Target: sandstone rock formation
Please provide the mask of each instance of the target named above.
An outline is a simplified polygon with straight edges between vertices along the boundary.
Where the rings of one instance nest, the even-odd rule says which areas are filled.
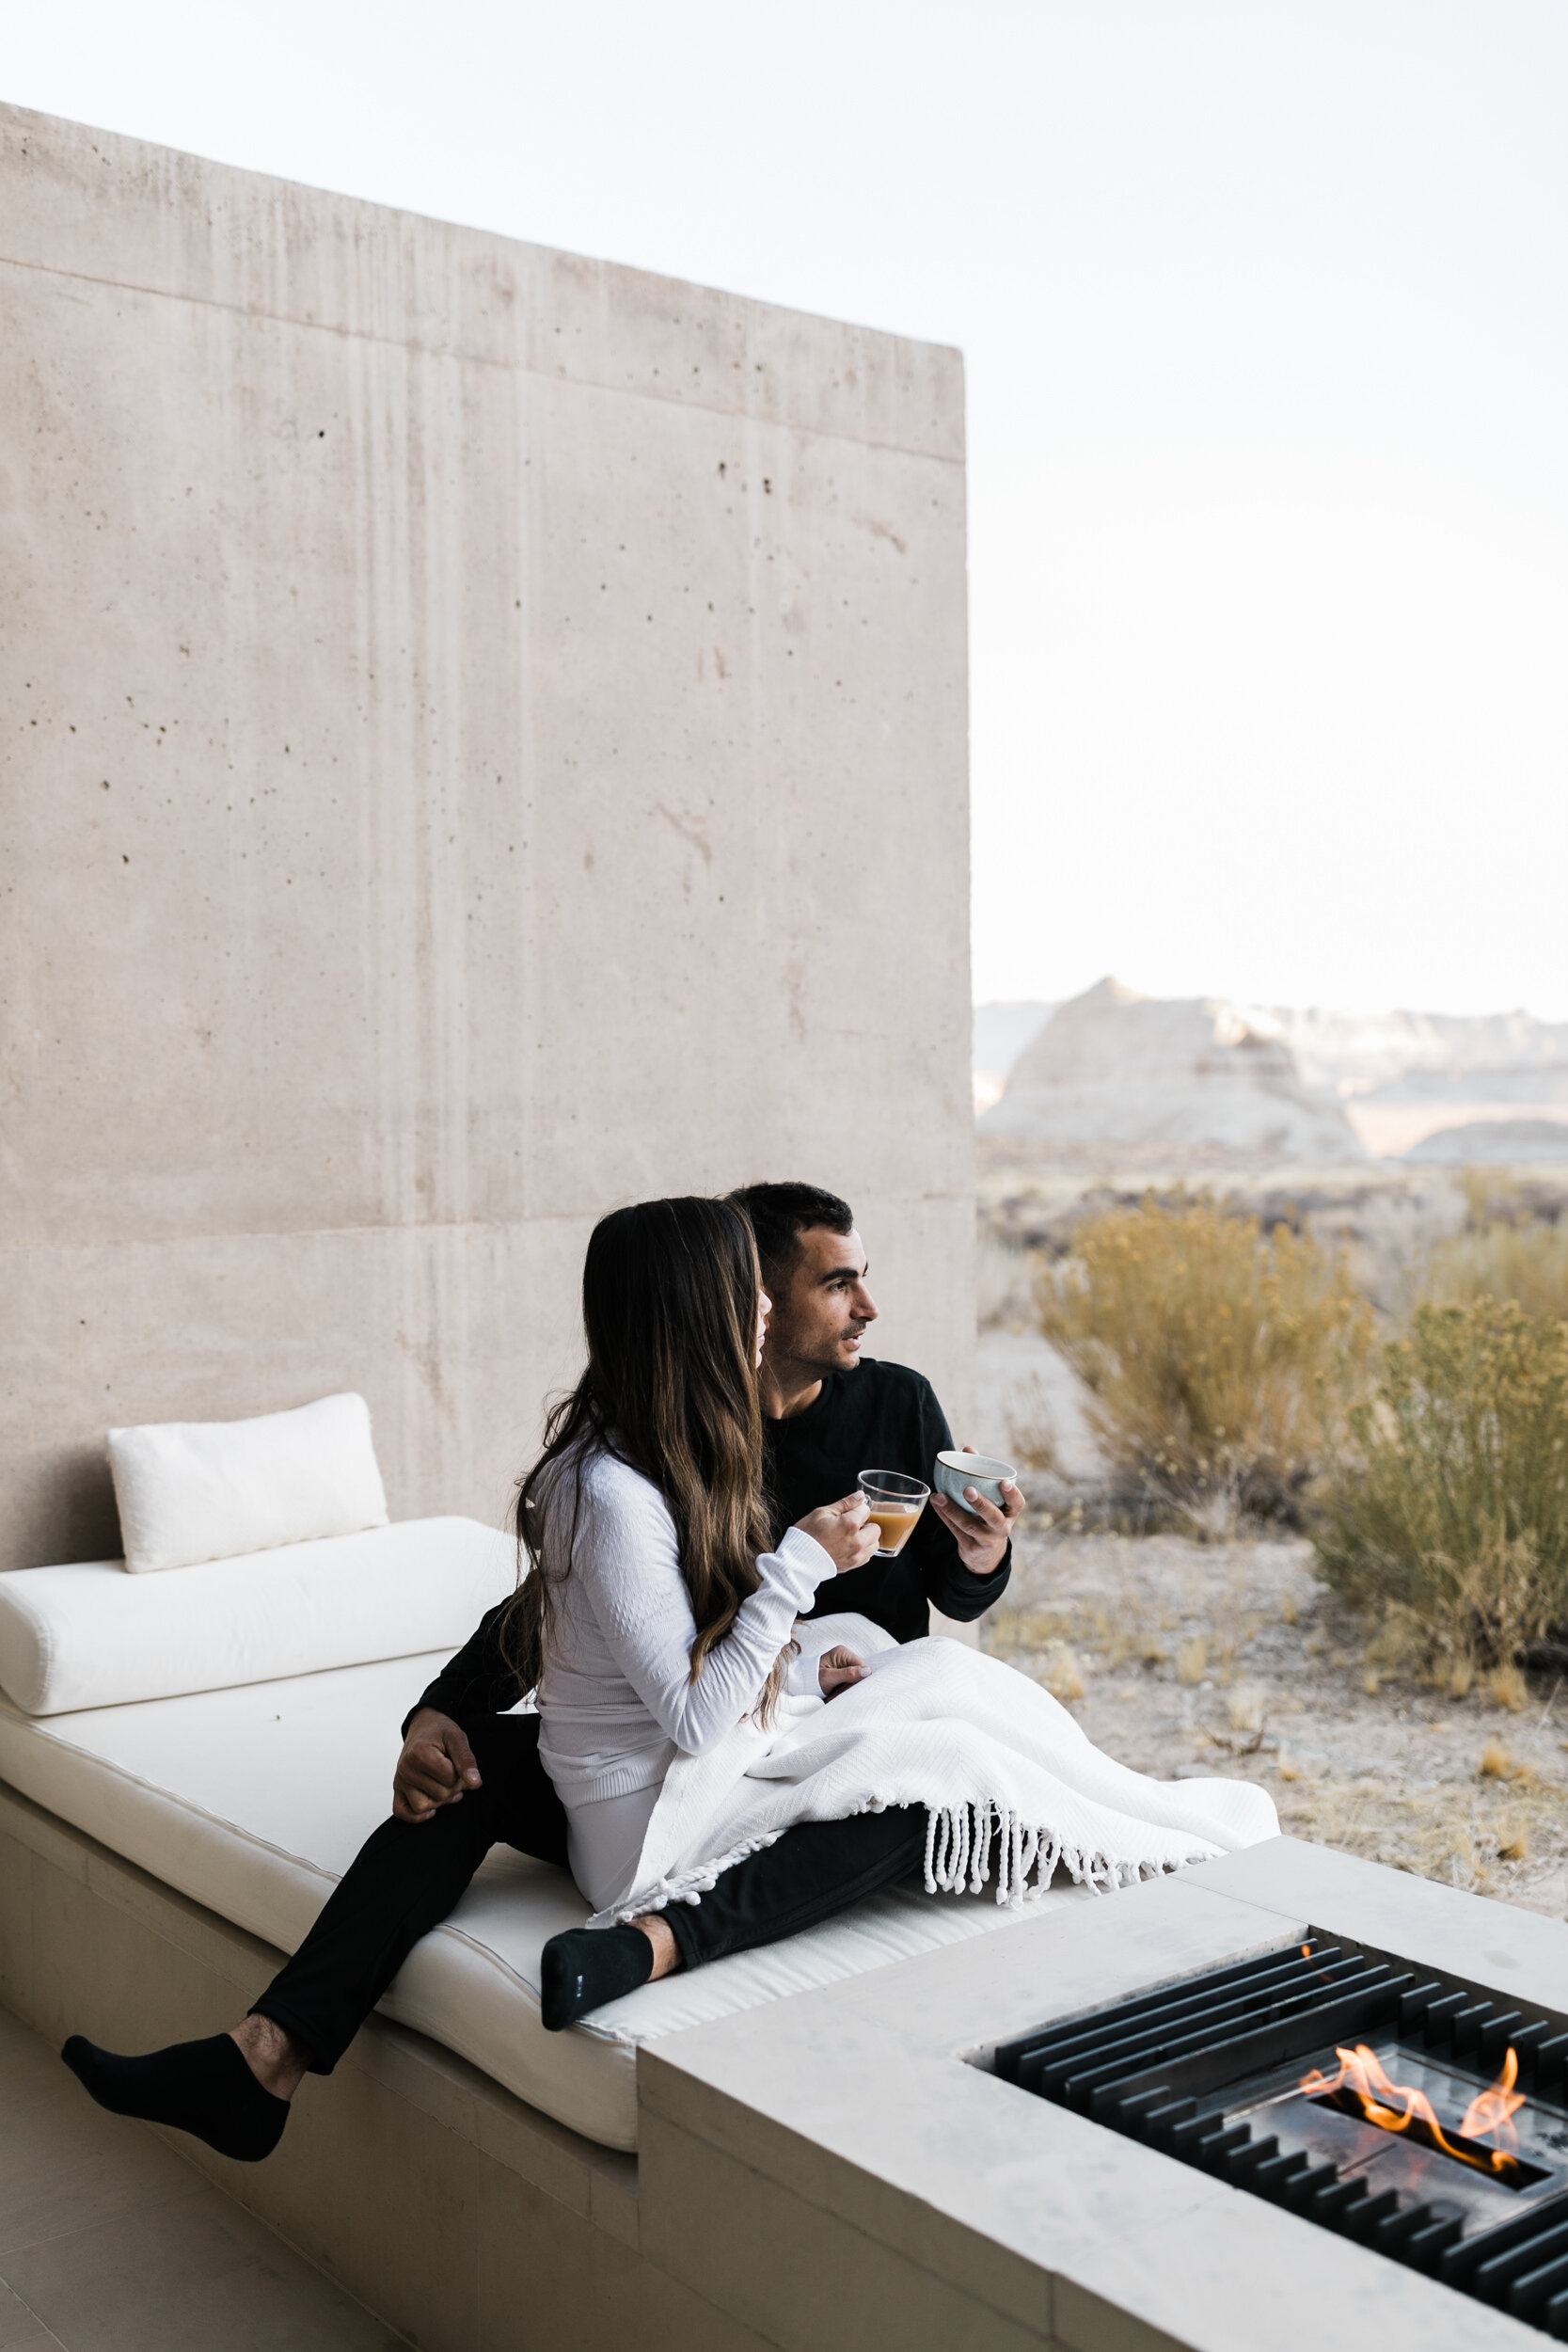
[[[1217,999],[1149,999],[1110,977],[1057,1009],[1014,1065],[1002,1096],[979,1121],[980,1134],[1072,1147],[1177,1147],[1248,1157],[1318,1161],[1359,1160],[1367,1153],[1335,1098],[1307,1089],[1277,1024]]]
[[[1568,1160],[1568,1123],[1542,1119],[1507,1119],[1449,1125],[1431,1133],[1403,1155],[1413,1163],[1479,1166],[1526,1165]]]

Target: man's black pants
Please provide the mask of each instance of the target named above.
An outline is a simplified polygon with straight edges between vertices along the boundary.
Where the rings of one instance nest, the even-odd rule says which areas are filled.
[[[388,1820],[368,1839],[301,1946],[252,2008],[281,2026],[310,2054],[311,2071],[328,2074],[418,1941],[451,1914],[492,1845],[505,1843],[532,1857],[566,1867],[566,1815],[538,1757],[539,1719],[533,1715],[505,1715],[464,1722],[483,1785],[420,1823]],[[770,1942],[816,1924],[923,1865],[927,1821],[926,1810],[917,1806],[800,1826],[724,1873],[699,1904],[672,1903],[663,1914],[687,1968]]]

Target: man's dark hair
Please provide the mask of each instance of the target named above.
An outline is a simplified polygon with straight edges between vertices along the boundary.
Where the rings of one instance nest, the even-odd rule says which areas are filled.
[[[755,1239],[765,1287],[777,1296],[785,1289],[803,1254],[802,1232],[811,1228],[822,1228],[842,1237],[853,1230],[854,1218],[847,1202],[829,1191],[802,1183],[758,1184],[735,1189],[727,1199],[749,1218]]]

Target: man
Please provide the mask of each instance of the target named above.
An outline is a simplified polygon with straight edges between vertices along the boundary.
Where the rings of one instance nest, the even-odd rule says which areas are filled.
[[[928,1380],[901,1365],[862,1358],[863,1336],[879,1312],[867,1288],[867,1256],[846,1201],[816,1186],[792,1182],[744,1186],[730,1196],[753,1225],[766,1291],[773,1301],[760,1373],[774,1539],[808,1511],[853,1491],[864,1470],[896,1470],[931,1485],[935,1455],[954,1447],[949,1426]],[[1005,1486],[1003,1511],[971,1489],[971,1511],[936,1493],[899,1554],[842,1574],[819,1590],[812,1616],[857,1611],[904,1643],[928,1633],[931,1606],[951,1621],[972,1622],[999,1599],[1010,1578],[1012,1526],[1023,1505],[1017,1486]]]

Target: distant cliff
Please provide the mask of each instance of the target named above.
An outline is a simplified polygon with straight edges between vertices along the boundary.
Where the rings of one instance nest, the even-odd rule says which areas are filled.
[[[1147,1000],[1111,981],[1073,1002],[1085,1007],[1107,992],[1127,1004],[1162,1004],[1167,1012],[1215,1018],[1288,1050],[1297,1093],[1318,1111],[1336,1101],[1367,1150],[1382,1155],[1418,1152],[1422,1159],[1489,1158],[1508,1150],[1518,1157],[1526,1136],[1522,1121],[1568,1123],[1568,1024],[1547,1024],[1524,1011],[1468,1017],[1402,1010],[1368,1014],[1315,1008],[1245,1007],[1216,1000]],[[1057,1008],[1042,1002],[976,1007],[974,1021],[974,1088],[977,1113],[987,1113],[1017,1078]],[[1513,1130],[1485,1151],[1456,1133],[1492,1120]],[[982,1132],[1033,1133],[1021,1099],[1002,1125],[983,1118]],[[1247,1049],[1243,1064],[1260,1073],[1264,1065]],[[1538,1134],[1532,1158],[1552,1139]],[[1150,1073],[1147,1060],[1136,1063],[1146,1083]],[[1053,1095],[1055,1116],[1068,1107]]]
[[[1335,1095],[1305,1085],[1294,1053],[1275,1023],[1218,999],[1155,999],[1109,978],[1055,1009],[1011,1067],[1004,1091],[979,1120],[980,1133],[1069,1147],[1173,1148],[1316,1162],[1363,1159],[1366,1151]]]
[[[1291,1045],[1307,1083],[1329,1087],[1347,1098],[1381,1094],[1386,1099],[1416,1099],[1423,1089],[1454,1099],[1536,1100],[1568,1096],[1568,1024],[1548,1024],[1522,1011],[1467,1017],[1401,1010],[1372,1015],[1316,1009],[1273,1009],[1266,1015]]]

